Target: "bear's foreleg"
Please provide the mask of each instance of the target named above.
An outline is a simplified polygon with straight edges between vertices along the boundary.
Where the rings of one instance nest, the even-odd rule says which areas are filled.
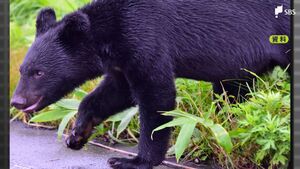
[[[77,119],[73,128],[72,132],[68,138],[67,137],[66,143],[69,148],[77,150],[81,149],[88,140],[92,133],[94,126],[99,124],[110,116],[119,112],[134,105],[134,104],[128,84],[126,80],[122,74],[118,73],[119,74],[106,74],[105,78],[97,88],[87,96],[84,98],[79,107]]]

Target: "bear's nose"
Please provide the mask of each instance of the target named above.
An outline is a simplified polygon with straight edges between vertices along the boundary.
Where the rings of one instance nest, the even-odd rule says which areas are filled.
[[[26,99],[20,96],[14,96],[11,101],[11,106],[12,106],[18,109],[22,109],[25,108],[27,100],[26,102]]]

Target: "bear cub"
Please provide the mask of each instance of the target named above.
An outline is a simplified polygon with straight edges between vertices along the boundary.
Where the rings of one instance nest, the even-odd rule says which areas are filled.
[[[278,66],[285,68],[291,63],[291,44],[279,45],[270,44],[269,39],[270,35],[277,34],[290,36],[290,17],[282,15],[275,19],[274,8],[278,3],[267,0],[263,1],[187,0],[97,0],[63,17],[60,21],[56,20],[55,10],[48,8],[42,9],[39,13],[36,20],[36,37],[27,54],[20,68],[21,77],[10,104],[26,113],[36,112],[57,101],[86,81],[103,75],[104,79],[95,89],[82,100],[78,110],[78,117],[71,134],[66,141],[68,147],[76,150],[81,149],[88,139],[92,132],[94,127],[110,116],[138,104],[140,115],[140,131],[138,156],[132,159],[122,158],[112,158],[108,161],[110,166],[115,169],[150,169],[160,164],[164,159],[168,146],[170,129],[165,129],[154,133],[152,140],[151,135],[153,129],[172,120],[170,117],[162,116],[160,112],[174,110],[176,93],[174,81],[178,77],[212,82],[214,93],[219,94],[225,92],[236,97],[229,101],[234,102],[244,98],[248,91],[240,86],[248,82],[252,82],[253,77],[243,69],[249,70],[260,75]],[[280,0],[286,9],[290,7],[289,1]]]

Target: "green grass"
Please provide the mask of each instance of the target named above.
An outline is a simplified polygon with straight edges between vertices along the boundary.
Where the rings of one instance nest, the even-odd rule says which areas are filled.
[[[174,116],[175,121],[169,124],[174,130],[171,141],[171,145],[167,155],[176,157],[180,162],[187,161],[192,161],[199,162],[211,160],[216,162],[224,168],[287,168],[287,164],[289,160],[290,146],[290,78],[284,70],[277,68],[275,70],[259,78],[257,82],[242,87],[254,87],[249,95],[247,100],[243,103],[229,105],[223,97],[219,97],[218,101],[223,102],[224,107],[221,112],[216,113],[216,101],[212,100],[212,87],[210,83],[181,79],[176,79],[177,97],[177,107],[175,111],[164,113],[168,115]],[[56,1],[46,0],[39,0],[35,1],[27,0],[11,0],[10,9],[11,9],[10,20],[11,29],[10,34],[11,50],[10,63],[10,96],[16,86],[19,76],[18,70],[27,50],[34,38],[35,30],[35,18],[38,10],[43,7],[49,6],[54,8],[59,18],[88,2],[88,0],[60,0]],[[93,81],[88,82],[64,99],[32,117],[27,117],[12,108],[11,117],[19,116],[17,118],[27,121],[43,123],[58,126],[59,136],[65,131],[68,131],[75,118],[75,114],[79,101],[89,92],[102,80],[98,79]],[[138,142],[139,131],[138,112],[136,108],[132,108],[110,118],[102,124],[96,127],[96,132],[92,137],[102,136],[104,135],[109,136],[111,142],[115,142],[132,145]]]

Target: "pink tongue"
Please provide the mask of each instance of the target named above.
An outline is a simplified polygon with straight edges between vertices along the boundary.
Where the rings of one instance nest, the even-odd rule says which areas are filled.
[[[29,111],[30,111],[36,108],[39,102],[38,102],[34,104],[22,111],[26,111],[24,112]]]
[[[38,105],[42,99],[42,96],[36,103],[23,110],[25,112],[34,110]]]

